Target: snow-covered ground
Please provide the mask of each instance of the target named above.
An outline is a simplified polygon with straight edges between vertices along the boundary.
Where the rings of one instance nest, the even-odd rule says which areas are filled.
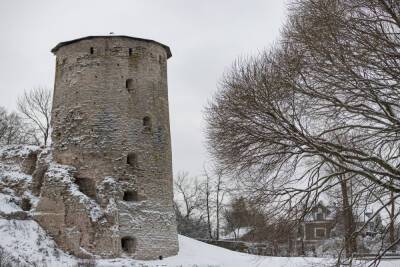
[[[24,220],[4,219],[14,214],[18,214],[22,212],[20,205],[23,196],[28,196],[35,207],[36,200],[29,190],[27,185],[31,182],[32,177],[21,172],[19,165],[2,164],[0,163],[0,267],[4,265],[5,260],[11,263],[11,266],[63,267],[78,267],[78,259],[60,250],[55,243],[37,223],[28,217]],[[161,260],[153,261],[139,261],[128,258],[108,259],[97,259],[95,265],[88,264],[79,266],[118,267],[234,267],[309,267],[332,266],[335,260],[317,258],[283,257],[272,257],[256,256],[232,251],[211,245],[179,235],[180,250],[178,255]],[[19,153],[29,153],[19,147],[18,149],[0,149],[0,155],[12,158]],[[400,259],[389,262],[382,262],[380,266],[385,267],[400,267]],[[4,185],[19,183],[18,188],[23,188],[22,192],[18,192]],[[367,263],[360,266],[368,266]]]
[[[189,238],[183,236],[179,236],[180,251],[178,255],[173,257],[167,258],[165,260],[156,262],[156,261],[150,263],[153,264],[165,264],[165,266],[174,266],[191,267],[195,266],[208,267],[248,267],[252,266],[263,267],[286,267],[309,266],[316,266],[315,263],[322,263],[320,259],[310,258],[299,258],[295,257],[291,258],[275,257],[264,257],[235,252],[226,249],[211,245]],[[148,265],[152,267],[158,265]]]
[[[102,259],[96,260],[96,266],[106,267],[119,267],[123,266],[130,267],[253,267],[282,267],[331,266],[332,261],[326,259],[314,258],[306,258],[294,257],[290,258],[280,257],[268,257],[256,256],[232,251],[211,245],[189,238],[183,236],[179,236],[180,251],[178,255],[161,260],[153,261],[138,261],[127,258],[112,259],[106,260]],[[40,226],[34,220],[10,220],[0,219],[0,246],[4,248],[7,254],[24,265],[29,266],[34,262],[39,266],[57,267],[58,266],[77,266],[77,260],[73,257],[63,252],[57,248],[53,240],[49,238]],[[400,261],[393,261],[391,262],[382,262],[380,266],[385,267],[396,267],[400,266]]]
[[[189,238],[183,236],[179,236],[180,251],[178,255],[161,260],[153,261],[137,261],[127,258],[112,259],[108,260],[100,259],[96,261],[96,266],[109,266],[115,267],[119,266],[142,267],[249,267],[253,266],[264,267],[281,267],[314,266],[321,266],[327,262],[320,259],[310,258],[261,257],[232,251],[211,245]],[[59,250],[53,240],[50,239],[39,225],[34,220],[10,220],[0,219],[0,246],[4,248],[7,255],[10,255],[14,262],[17,258],[19,262],[28,266],[34,262],[39,266],[76,266],[77,262],[75,258]]]

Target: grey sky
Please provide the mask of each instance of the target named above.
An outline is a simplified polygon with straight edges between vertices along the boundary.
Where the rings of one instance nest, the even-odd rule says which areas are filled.
[[[285,19],[286,7],[284,0],[206,0],[200,1],[168,0],[115,0],[111,1],[95,0],[0,0],[0,105],[14,111],[17,97],[26,89],[38,86],[52,87],[54,78],[54,67],[55,59],[49,50],[59,42],[89,35],[103,35],[112,32],[121,35],[128,35],[156,40],[171,47],[173,56],[168,62],[169,93],[174,171],[186,170],[195,175],[199,175],[207,158],[205,147],[203,112],[204,107],[216,89],[218,81],[223,73],[238,56],[254,54],[272,44],[277,37]]]

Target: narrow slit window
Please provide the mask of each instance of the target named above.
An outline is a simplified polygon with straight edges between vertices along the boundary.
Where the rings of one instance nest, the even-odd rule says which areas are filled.
[[[92,47],[90,47],[90,54],[94,54],[94,48]]]
[[[129,48],[129,56],[131,56],[133,52],[133,49],[131,48]]]
[[[129,153],[127,157],[127,164],[128,164],[134,168],[138,168],[138,158],[136,154],[134,153]]]
[[[134,88],[133,81],[132,79],[127,79],[126,82],[125,87],[126,85],[126,90],[127,88],[129,92],[133,91]]]
[[[143,118],[143,125],[145,130],[150,131],[152,126],[151,119],[149,116],[147,116]]]

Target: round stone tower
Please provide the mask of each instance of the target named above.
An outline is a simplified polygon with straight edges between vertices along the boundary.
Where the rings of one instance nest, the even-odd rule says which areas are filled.
[[[167,80],[167,59],[172,56],[169,47],[154,41],[126,36],[91,36],[60,43],[52,51],[56,56],[56,73],[53,104],[52,125],[53,158],[58,163],[75,167],[74,181],[81,192],[98,203],[104,209],[110,206],[110,200],[115,201],[116,211],[110,218],[105,218],[116,231],[112,231],[108,234],[101,229],[92,229],[94,234],[80,240],[91,240],[78,245],[94,254],[109,256],[128,255],[138,259],[153,259],[173,255],[178,252],[177,233],[173,205],[172,169]],[[80,219],[71,219],[69,223],[80,227]],[[103,240],[110,240],[109,246]]]

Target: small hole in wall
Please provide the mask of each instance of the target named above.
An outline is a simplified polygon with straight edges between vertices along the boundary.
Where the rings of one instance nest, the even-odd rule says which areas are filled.
[[[127,164],[128,164],[134,168],[138,168],[138,158],[136,154],[137,153],[129,153],[127,157]]]
[[[75,184],[78,186],[79,190],[80,191],[89,197],[94,198],[96,197],[96,185],[94,180],[89,178],[84,178],[78,177],[76,178],[75,179]]]
[[[131,56],[133,52],[133,49],[131,48],[129,48],[129,56]]]
[[[90,54],[94,54],[94,48],[92,47],[90,47]]]
[[[123,237],[121,240],[121,244],[122,250],[128,253],[134,253],[136,249],[136,239],[128,236],[129,237]]]
[[[29,211],[32,207],[32,205],[29,199],[27,198],[23,198],[21,202],[21,209],[24,211]]]
[[[127,79],[126,82],[125,87],[126,85],[126,90],[127,88],[129,92],[133,91],[134,87],[133,80],[131,79]]]
[[[143,118],[143,125],[145,130],[147,131],[151,131],[151,125],[152,127],[151,118],[148,116],[147,116]]]
[[[159,257],[159,260],[163,260],[163,256],[161,254]]]
[[[125,191],[123,196],[123,200],[126,201],[138,201],[139,199],[138,200],[138,195],[137,191],[129,190],[130,191]]]

